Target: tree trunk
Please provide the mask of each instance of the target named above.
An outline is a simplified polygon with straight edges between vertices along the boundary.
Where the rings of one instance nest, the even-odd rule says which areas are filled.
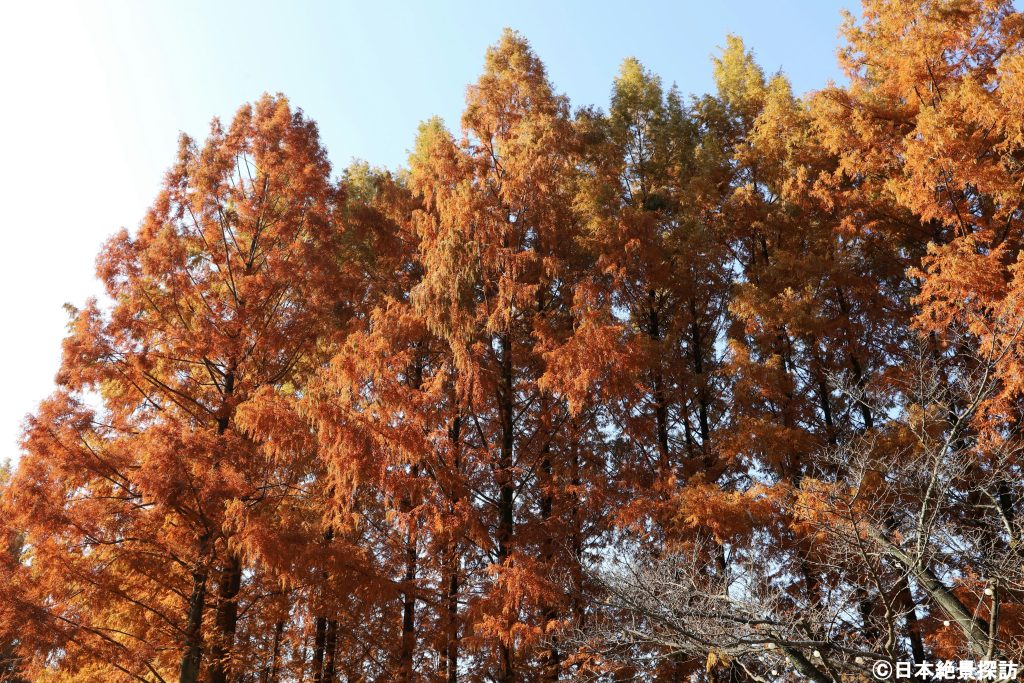
[[[212,663],[211,676],[211,683],[224,683],[227,679],[226,664],[225,659],[228,654],[228,645],[225,641],[225,636],[229,630],[232,639],[237,615],[237,606],[234,602],[238,589],[232,570],[238,563],[237,559],[229,552],[227,563],[222,573],[219,589],[216,619],[218,633],[211,652]],[[235,377],[234,370],[230,369],[224,376],[223,391],[224,400],[220,414],[216,422],[216,435],[221,438],[228,429],[231,417],[228,402],[234,391]],[[201,652],[194,656],[186,655],[189,660],[188,673],[191,678],[186,678],[186,661],[182,663],[181,683],[197,680],[199,673]],[[199,600],[202,604],[205,600],[207,575],[204,569]],[[220,468],[216,453],[212,461],[213,470]],[[200,612],[199,621],[201,622],[203,607],[201,603],[198,608]],[[193,600],[198,598],[194,589]],[[240,565],[237,575],[240,581]],[[233,592],[231,587],[234,582],[235,586]],[[194,658],[194,669],[191,662]],[[205,544],[210,544],[209,538]],[[190,629],[192,620],[190,615]]]
[[[459,644],[458,603],[459,582],[457,560],[452,559],[449,565],[448,592],[446,598],[447,620],[446,639],[443,655],[443,667],[446,683],[457,683],[458,677]]]
[[[322,678],[323,683],[334,683],[335,678],[338,622],[332,619],[328,621],[325,646],[326,652],[326,658]]]
[[[829,390],[828,385],[824,376],[819,369],[817,381],[820,405],[825,426],[827,442],[831,446],[836,446],[836,433],[832,415],[832,410]]]
[[[322,683],[324,656],[326,637],[327,619],[322,616],[318,616],[315,621],[314,650],[312,665],[313,679],[315,683]]]
[[[497,476],[499,487],[497,540],[498,563],[503,565],[510,555],[514,529],[514,483],[512,477],[512,470],[514,463],[514,395],[512,348],[511,333],[505,333],[501,338],[502,355],[501,360],[501,382],[498,396],[502,435]],[[504,683],[512,683],[515,679],[512,645],[503,642],[499,642],[500,666],[499,682]]]
[[[540,503],[544,537],[542,551],[542,566],[550,572],[554,564],[554,542],[552,526],[553,500],[554,478],[549,445],[545,445],[541,469],[543,490]],[[544,598],[542,612],[545,637],[549,638],[548,646],[542,654],[542,669],[541,680],[546,681],[559,681],[561,664],[557,636],[549,632],[549,626],[558,618],[557,609],[550,598]]]
[[[659,464],[663,472],[667,472],[671,464],[669,449],[669,436],[667,400],[665,394],[664,379],[660,367],[655,370],[653,381],[653,393],[657,446],[659,454]],[[657,310],[656,294],[652,289],[649,293],[648,336],[653,343],[661,340],[660,322]]]
[[[906,576],[901,576],[898,582],[897,591],[897,597],[899,608],[904,612],[905,626],[911,646],[911,652],[915,665],[924,661],[925,657],[924,647],[916,611],[916,605]]]
[[[709,403],[707,396],[707,388],[704,374],[703,353],[703,338],[697,318],[696,303],[692,298],[690,302],[691,325],[691,350],[694,373],[698,379],[698,411],[699,427],[706,467],[711,465],[709,452],[710,436]]]
[[[931,599],[960,629],[973,653],[982,657],[986,656],[990,649],[989,634],[989,624],[966,607],[960,600],[934,573],[930,568],[924,566],[879,532],[875,530],[869,530],[870,535],[879,545],[884,553],[911,574]],[[1000,653],[996,649],[992,655],[997,658]]]
[[[199,549],[199,558],[192,574],[193,582],[193,587],[189,602],[188,614],[185,629],[185,650],[180,664],[179,677],[180,683],[198,683],[202,656],[202,625],[205,603],[207,576],[206,563],[208,559],[210,539],[207,534],[200,538]]]
[[[411,525],[406,537],[404,583],[406,588],[403,594],[401,647],[400,654],[400,662],[401,680],[407,683],[411,683],[413,679],[413,662],[416,636],[415,629],[415,614],[416,600],[412,586],[417,577],[417,552],[415,531]]]
[[[264,669],[260,679],[261,683],[277,683],[278,665],[281,639],[283,634],[284,626],[284,621],[278,621],[275,626],[274,636],[270,661]]]
[[[238,607],[238,597],[242,574],[242,568],[240,560],[236,554],[230,552],[226,565],[222,572],[218,593],[218,605],[216,619],[218,635],[211,652],[211,668],[210,679],[211,683],[228,683],[231,677],[231,657],[237,623]]]
[[[441,668],[445,683],[458,683],[459,633],[458,609],[459,575],[458,538],[450,538],[446,554],[444,571],[446,592],[443,603],[445,607],[444,621],[445,625],[445,640],[441,655]],[[451,468],[456,476],[461,472],[460,446],[461,442],[461,417],[455,416],[448,433],[452,456]],[[453,510],[457,508],[460,498],[457,492],[453,495],[452,506]]]

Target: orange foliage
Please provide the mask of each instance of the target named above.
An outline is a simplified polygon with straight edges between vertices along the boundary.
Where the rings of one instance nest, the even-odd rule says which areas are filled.
[[[687,100],[631,58],[617,74],[608,111],[570,108],[523,37],[509,30],[489,49],[455,135],[436,118],[421,125],[407,169],[391,173],[356,162],[335,182],[315,125],[281,96],[264,96],[199,143],[184,135],[157,197],[136,231],[115,234],[96,261],[108,297],[72,311],[55,391],[26,423],[19,467],[0,477],[0,680],[363,681],[558,681],[608,673],[679,682],[692,674],[748,676],[786,621],[827,610],[842,625],[792,641],[782,651],[801,673],[800,648],[835,646],[835,661],[887,641],[887,656],[952,658],[979,651],[982,625],[1001,654],[1019,653],[1024,625],[1020,554],[1024,275],[1018,256],[1024,245],[1024,17],[1003,0],[865,0],[860,19],[848,18],[840,60],[850,81],[798,98],[783,74],[766,76],[740,39],[730,36],[713,65],[716,92]],[[688,557],[703,590],[750,591],[771,610],[747,648],[717,643],[698,654],[654,637],[630,649],[589,651],[595,627],[624,617],[602,603],[600,573],[623,546]]]

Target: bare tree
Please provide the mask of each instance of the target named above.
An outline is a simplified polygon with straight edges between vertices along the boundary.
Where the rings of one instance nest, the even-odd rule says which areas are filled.
[[[593,670],[611,671],[627,663],[637,680],[644,680],[642,662],[683,655],[705,662],[707,671],[728,670],[732,679],[769,680],[798,675],[820,683],[867,676],[875,659],[919,662],[929,658],[1024,659],[1024,643],[1005,637],[999,626],[1007,613],[1017,620],[1024,604],[1024,556],[1021,545],[1021,427],[1016,416],[1005,414],[1000,377],[1001,365],[1018,338],[1019,326],[1000,343],[972,350],[965,341],[939,348],[928,339],[898,375],[870,392],[862,387],[843,387],[856,402],[870,403],[871,412],[884,417],[876,427],[820,451],[811,470],[781,500],[778,517],[741,543],[692,543],[669,555],[644,552],[634,543],[622,542],[617,557],[607,559],[594,576],[603,589],[603,602],[588,634],[576,637],[582,658],[596,665]],[[769,482],[777,490],[787,482]]]

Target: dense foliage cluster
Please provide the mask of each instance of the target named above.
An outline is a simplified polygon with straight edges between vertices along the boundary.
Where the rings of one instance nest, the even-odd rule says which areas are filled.
[[[355,163],[335,181],[315,125],[282,96],[265,96],[199,141],[184,137],[160,193],[137,230],[113,236],[97,259],[108,302],[72,310],[56,390],[26,423],[18,468],[0,474],[0,679],[9,681],[412,682],[869,680],[871,660],[1024,659],[1024,476],[1024,268],[1024,17],[1004,0],[866,0],[861,18],[846,21],[841,59],[849,82],[795,98],[784,75],[766,76],[738,38],[730,38],[713,65],[717,92],[687,99],[631,58],[622,64],[608,109],[571,109],[523,38],[509,31],[487,53],[483,74],[469,89],[458,135],[435,119],[422,124],[406,169],[391,172]]]

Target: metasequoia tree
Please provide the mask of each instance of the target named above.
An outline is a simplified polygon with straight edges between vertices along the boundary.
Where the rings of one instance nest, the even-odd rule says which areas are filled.
[[[613,89],[611,109],[606,116],[591,112],[581,117],[580,126],[588,141],[588,172],[582,181],[579,201],[586,210],[587,239],[596,254],[601,276],[592,285],[605,288],[606,328],[617,323],[622,330],[614,362],[619,368],[603,383],[611,419],[635,450],[636,467],[647,473],[639,480],[643,487],[668,485],[674,476],[687,476],[713,465],[712,432],[719,413],[720,382],[714,375],[719,360],[716,350],[727,291],[726,251],[710,224],[719,197],[707,190],[721,158],[715,141],[704,138],[674,89],[664,94],[659,80],[633,59],[624,62]],[[638,386],[636,376],[645,378]]]
[[[236,414],[265,389],[293,384],[343,326],[344,281],[339,241],[339,194],[314,125],[282,97],[268,97],[241,109],[227,129],[215,120],[205,145],[182,136],[177,160],[136,235],[123,231],[106,244],[97,266],[112,303],[105,311],[97,301],[74,313],[58,379],[60,389],[27,424],[24,456],[7,501],[24,529],[31,578],[44,597],[44,617],[57,632],[60,669],[99,676],[103,670],[141,677],[198,679],[205,661],[211,682],[229,679],[240,604],[253,598],[237,522],[259,515],[256,510],[294,480],[299,462],[277,463],[236,425]],[[40,679],[55,663],[42,652],[31,668]]]
[[[138,680],[225,683],[640,681],[811,679],[820,683],[865,677],[874,658],[922,663],[935,658],[1019,659],[1024,636],[1021,537],[1022,301],[1024,18],[1003,0],[864,0],[862,17],[847,19],[840,59],[849,81],[798,97],[783,74],[765,74],[741,40],[730,35],[713,64],[715,92],[686,98],[632,58],[622,62],[607,109],[571,110],[522,36],[506,30],[468,91],[459,135],[434,118],[421,125],[407,168],[391,172],[356,161],[334,181],[315,125],[279,95],[242,108],[227,128],[215,120],[204,144],[184,136],[158,198],[138,228],[110,239],[97,261],[107,296],[72,312],[56,389],[26,422],[17,470],[0,473],[0,679],[14,681]]]
[[[744,508],[754,530],[747,538],[732,535],[733,559],[727,572],[710,584],[696,554],[675,553],[662,557],[628,548],[604,578],[606,606],[620,617],[597,625],[604,657],[618,657],[647,649],[668,648],[708,658],[709,668],[731,665],[756,678],[787,667],[820,683],[848,676],[864,676],[875,659],[907,660],[902,586],[909,582],[918,588],[930,613],[925,629],[929,651],[937,658],[1013,659],[1021,654],[1019,597],[1023,579],[1018,547],[1021,523],[1004,519],[994,501],[993,488],[1018,468],[1019,453],[1007,448],[993,449],[973,434],[970,425],[999,385],[995,370],[1008,349],[990,346],[974,357],[979,371],[949,380],[924,341],[917,359],[906,364],[902,377],[894,382],[901,404],[872,404],[873,411],[890,416],[883,425],[818,455],[834,467],[802,482],[792,514],[804,532],[815,539],[816,553],[807,560],[829,589],[824,598],[806,605],[788,586],[787,570],[749,551],[774,534],[774,514],[764,514],[771,500],[760,495],[734,504]],[[878,595],[866,614],[859,609],[864,594]],[[974,500],[989,499],[985,519],[979,515]],[[986,479],[975,474],[978,460],[985,462]],[[1018,496],[1021,481],[1017,476],[1009,491]],[[993,539],[991,528],[1002,528],[1001,538]]]
[[[676,518],[676,494],[692,480],[713,481],[720,473],[715,432],[720,425],[727,387],[719,372],[724,317],[729,292],[727,247],[717,232],[717,217],[727,184],[727,152],[721,139],[684,106],[675,88],[663,92],[660,79],[646,71],[635,59],[627,59],[614,83],[610,112],[583,111],[577,125],[585,141],[585,166],[576,203],[583,210],[586,244],[593,251],[598,271],[586,280],[587,325],[578,325],[572,346],[589,346],[587,362],[573,367],[575,375],[590,378],[603,428],[616,435],[610,463],[616,485],[626,496],[616,516],[619,528],[660,545],[684,542]],[[674,659],[662,673],[666,680],[681,680],[693,669]]]
[[[350,183],[365,195],[353,222],[367,225],[382,242],[381,257],[375,262],[372,295],[364,321],[314,380],[300,410],[317,432],[336,508],[362,516],[363,541],[371,548],[382,595],[377,598],[381,622],[377,641],[366,645],[379,652],[375,675],[403,681],[417,680],[423,657],[422,645],[436,647],[441,659],[439,678],[457,671],[459,622],[458,595],[459,576],[457,530],[461,529],[460,499],[465,498],[458,449],[459,417],[450,400],[448,354],[409,303],[409,291],[421,279],[422,269],[415,256],[418,237],[411,228],[412,211],[419,205],[398,181],[365,168],[349,174]],[[424,598],[433,611],[428,618],[418,608]],[[422,626],[429,623],[437,630],[433,634]]]
[[[907,208],[927,229],[926,255],[911,273],[920,283],[916,324],[928,334],[942,381],[951,387],[983,371],[995,378],[978,407],[968,396],[948,403],[949,419],[959,426],[955,447],[974,447],[961,486],[972,489],[959,513],[974,518],[984,547],[1015,548],[1014,532],[1020,502],[1012,483],[1020,431],[1019,279],[1017,275],[1021,212],[1019,189],[1021,179],[1019,117],[1014,113],[1021,92],[1022,18],[1008,2],[964,2],[960,3],[878,5],[866,2],[862,22],[848,21],[845,31],[849,46],[841,56],[852,83],[845,91],[827,90],[822,96],[841,107],[834,123],[858,135],[860,143],[847,146],[848,133],[832,132],[834,143],[848,174],[883,176],[880,195]],[[996,591],[995,613],[1012,611],[1016,597]],[[922,579],[921,592],[941,610],[949,609]],[[977,349],[1000,349],[995,361],[982,363]],[[985,574],[969,555],[960,572]],[[978,636],[966,633],[967,644],[979,651]],[[999,524],[989,516],[994,504]]]
[[[836,211],[832,198],[837,162],[822,143],[805,104],[794,99],[783,76],[764,81],[732,45],[720,63],[720,108],[735,122],[750,122],[735,147],[736,187],[725,207],[741,269],[731,300],[730,367],[737,378],[731,405],[735,431],[726,438],[725,455],[742,461],[741,489],[750,492],[764,485],[763,494],[777,505],[775,521],[784,525],[752,551],[764,559],[777,553],[778,562],[794,569],[790,588],[808,611],[825,602],[830,591],[857,577],[819,575],[818,541],[794,518],[795,494],[806,477],[820,476],[837,466],[822,454],[875,425],[880,416],[860,395],[904,359],[913,289],[905,274],[910,254],[889,234],[865,229]],[[912,600],[905,582],[898,587],[907,621],[906,632],[920,657],[920,642]],[[861,610],[871,610],[872,590],[857,598]],[[840,569],[857,574],[856,562]]]
[[[412,166],[412,187],[423,196],[424,209],[417,217],[423,277],[411,295],[429,330],[447,344],[461,426],[460,435],[474,522],[485,533],[475,540],[471,562],[478,567],[468,608],[473,624],[468,644],[475,649],[487,676],[496,681],[522,680],[537,665],[544,679],[559,678],[561,654],[550,639],[537,657],[530,654],[565,616],[564,584],[558,569],[578,562],[561,541],[580,532],[580,510],[588,510],[589,479],[600,453],[586,444],[593,436],[591,415],[581,406],[569,406],[553,373],[545,384],[546,355],[564,346],[571,331],[574,280],[585,256],[579,245],[579,223],[573,211],[573,181],[578,152],[565,98],[555,95],[539,61],[521,37],[508,31],[488,53],[483,76],[469,91],[462,125],[464,137],[458,142],[436,124],[424,130]]]
[[[969,237],[970,249],[956,235],[956,209],[943,175],[930,167],[926,192],[902,164],[932,131],[922,129],[913,95],[936,90],[924,82],[932,71],[985,81],[996,102],[995,62],[1019,53],[1018,16],[1006,7],[968,3],[929,5],[930,23],[918,15],[918,2],[867,8],[865,26],[848,28],[856,61],[850,93],[836,89],[813,100],[815,124],[810,126],[777,77],[767,84],[749,67],[734,70],[718,100],[739,110],[739,124],[750,100],[759,108],[736,146],[737,189],[729,203],[743,273],[733,295],[732,367],[739,373],[731,408],[740,428],[727,439],[729,449],[760,464],[746,474],[771,486],[754,499],[774,503],[767,510],[746,502],[746,533],[727,527],[734,562],[718,590],[707,590],[693,553],[659,560],[615,574],[608,590],[615,608],[646,615],[647,627],[626,642],[635,656],[637,645],[713,654],[714,667],[730,661],[752,673],[765,670],[766,627],[793,629],[781,648],[797,671],[818,680],[834,680],[854,655],[925,659],[927,654],[993,656],[1015,641],[1015,593],[990,586],[985,593],[948,577],[964,573],[1003,585],[1016,585],[1016,492],[1016,389],[1017,332],[1012,260]],[[859,471],[851,462],[870,442],[888,459],[868,470],[891,473],[900,498],[849,481]],[[919,384],[907,343],[914,302],[933,356],[927,392]],[[919,413],[935,415],[930,423],[903,428],[889,407],[870,398],[874,391],[907,402],[906,423]],[[940,132],[959,141],[984,128],[951,118]],[[727,501],[696,498],[706,512],[687,518],[720,520]],[[860,522],[839,524],[836,518],[870,514],[873,526],[866,540],[854,532]],[[834,478],[853,488],[856,505],[820,481]],[[675,633],[659,635],[659,610],[672,610]],[[936,139],[922,163],[963,142]],[[991,150],[980,141],[960,162],[975,164]],[[1003,211],[1007,238],[1018,212],[1014,199]],[[920,62],[918,86],[895,87]],[[952,241],[957,253],[943,266],[944,247],[923,243]],[[1003,349],[985,358],[969,351],[974,344]],[[984,392],[956,389],[977,376]],[[932,519],[960,520],[939,534]],[[688,572],[693,582],[681,592],[675,577]],[[897,432],[917,440],[903,447],[892,439]],[[975,186],[952,190],[955,197],[971,197]],[[933,476],[920,483],[922,461]],[[780,580],[792,587],[778,594]],[[749,602],[733,601],[738,590]],[[938,557],[958,557],[951,566]],[[980,199],[997,207],[1001,199]],[[729,605],[715,595],[731,595]]]

